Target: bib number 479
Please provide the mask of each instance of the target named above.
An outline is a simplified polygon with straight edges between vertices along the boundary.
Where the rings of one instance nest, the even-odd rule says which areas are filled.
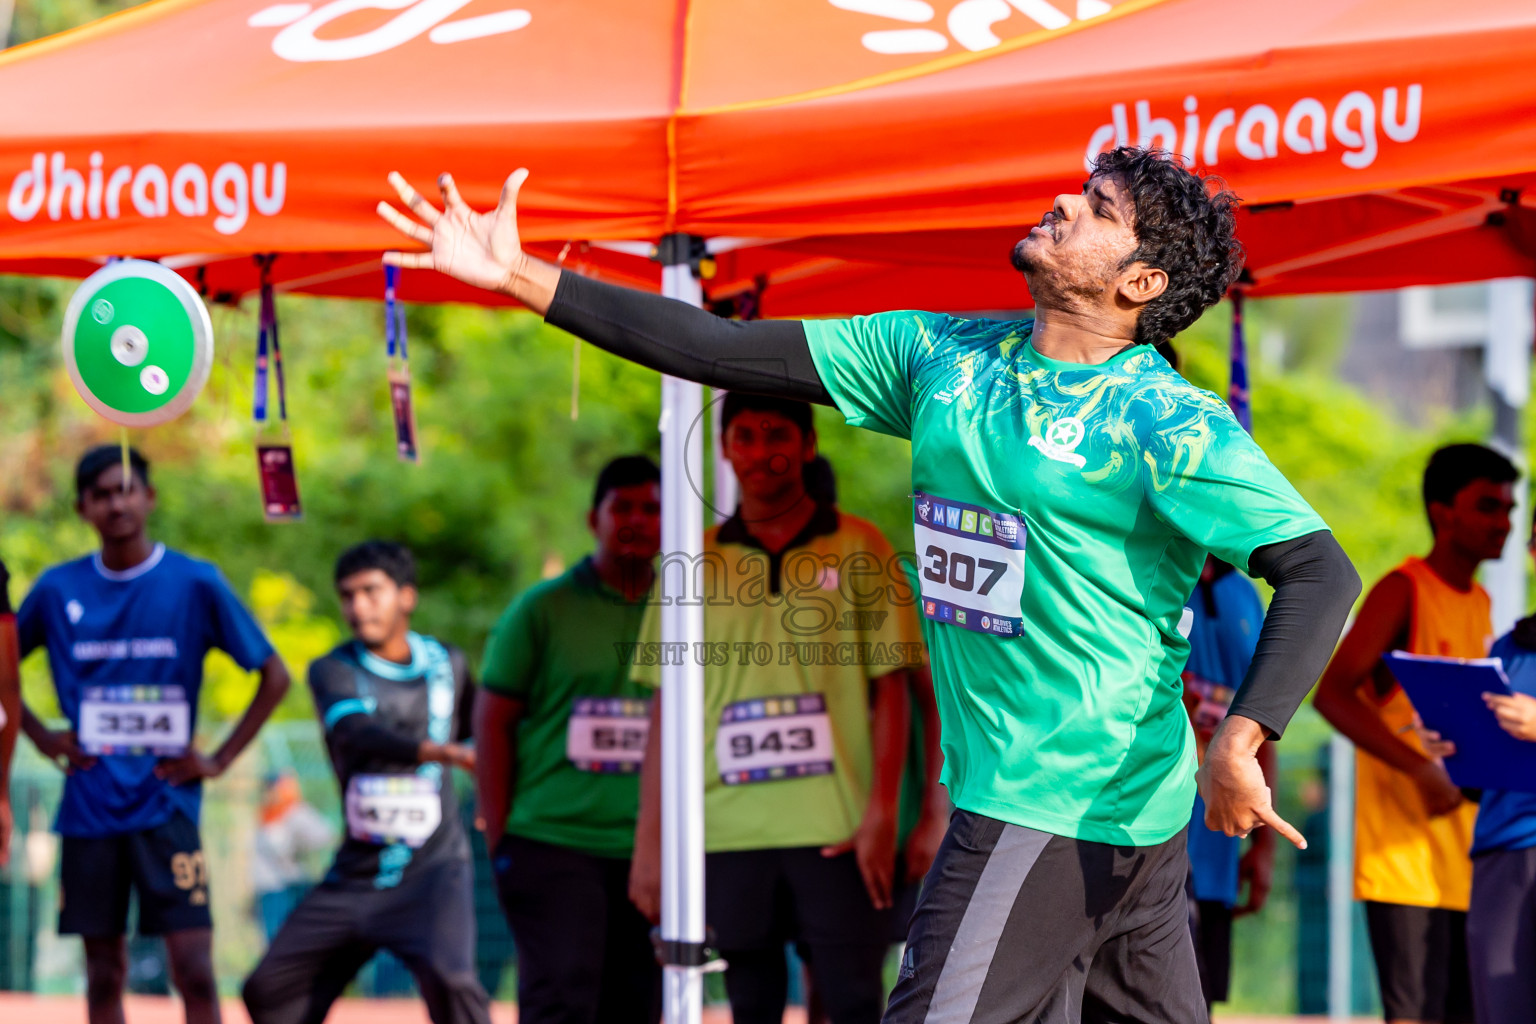
[[[361,808],[360,819],[366,823],[384,828],[394,828],[424,824],[427,820],[427,814],[421,807],[392,804],[383,805],[371,804]]]

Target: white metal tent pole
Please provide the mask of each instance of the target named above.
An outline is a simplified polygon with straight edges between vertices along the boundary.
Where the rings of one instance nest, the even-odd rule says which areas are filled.
[[[666,1024],[700,1024],[702,1009],[702,955],[704,939],[703,668],[694,654],[703,639],[703,603],[697,580],[702,578],[703,502],[693,482],[702,482],[702,386],[666,375],[662,383],[661,437],[662,481],[661,637],[664,651],[679,653],[662,659],[662,891],[663,1005]],[[662,243],[662,294],[698,306],[702,305],[702,289],[688,261],[685,237],[671,236]]]
[[[1355,753],[1353,745],[1341,735],[1335,734],[1331,740],[1329,750],[1327,890],[1328,950],[1328,974],[1327,1005],[1329,1020],[1342,1021],[1352,1018],[1353,966],[1353,882],[1354,784]]]
[[[1483,582],[1491,595],[1494,635],[1505,634],[1526,611],[1527,518],[1529,492],[1522,426],[1524,410],[1529,398],[1533,328],[1533,297],[1530,279],[1513,278],[1488,282],[1488,332],[1484,362],[1485,379],[1492,395],[1495,419],[1491,445],[1516,462],[1523,472],[1515,486],[1517,502],[1513,528],[1500,559],[1484,565]]]

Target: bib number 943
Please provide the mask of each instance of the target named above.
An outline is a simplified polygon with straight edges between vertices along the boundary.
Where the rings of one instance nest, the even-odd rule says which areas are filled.
[[[809,725],[782,729],[774,728],[758,735],[748,732],[736,733],[730,737],[731,757],[736,760],[746,759],[760,753],[773,754],[812,751],[816,746],[815,729]]]
[[[832,728],[822,694],[792,694],[737,702],[723,708],[714,746],[721,781],[730,786],[832,773],[834,767]]]

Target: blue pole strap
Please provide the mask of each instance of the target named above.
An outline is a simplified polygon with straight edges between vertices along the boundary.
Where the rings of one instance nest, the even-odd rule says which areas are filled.
[[[397,354],[403,362],[408,360],[406,325],[405,312],[402,304],[397,301],[397,291],[399,280],[399,268],[385,265],[385,328],[387,351],[387,357],[392,360]]]

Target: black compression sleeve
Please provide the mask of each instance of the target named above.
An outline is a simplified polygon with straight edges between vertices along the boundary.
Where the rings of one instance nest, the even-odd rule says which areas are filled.
[[[351,760],[374,759],[390,762],[412,764],[417,763],[419,744],[377,724],[364,714],[352,714],[339,719],[331,730],[338,744]]]
[[[1294,540],[1259,547],[1250,555],[1250,574],[1263,578],[1275,588],[1248,672],[1228,712],[1255,720],[1277,740],[1329,661],[1348,614],[1362,588],[1357,572],[1331,533],[1323,530]]]
[[[661,372],[718,388],[831,405],[833,401],[817,374],[804,330],[798,321],[779,320],[743,321],[724,319],[679,301],[604,283],[568,271],[562,272],[545,321],[614,354]]]

